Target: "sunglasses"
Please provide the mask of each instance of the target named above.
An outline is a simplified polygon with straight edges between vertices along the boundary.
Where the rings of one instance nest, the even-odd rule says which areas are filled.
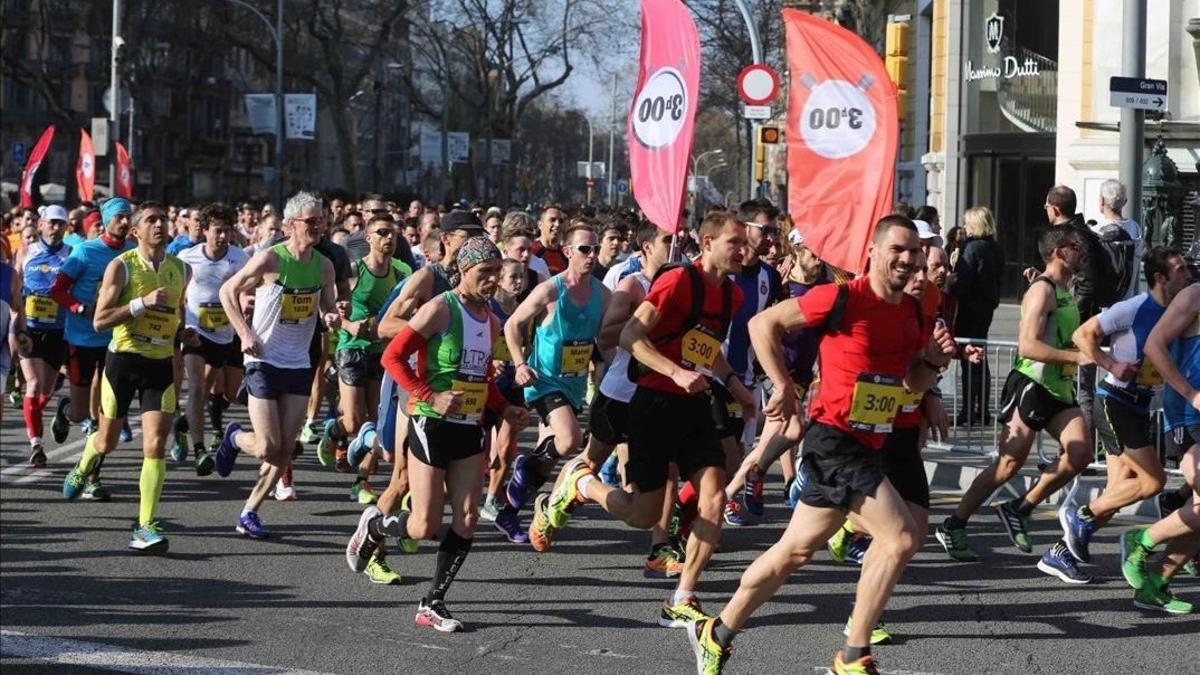
[[[598,253],[600,247],[597,245],[573,245],[569,248],[572,248],[585,256],[590,255],[593,253]]]
[[[779,228],[777,226],[767,225],[751,222],[746,222],[746,226],[760,229],[764,236],[778,236],[780,232]]]
[[[294,220],[305,224],[309,226],[313,226],[322,224],[325,222],[325,218],[322,216],[313,216],[306,218],[295,218]]]
[[[391,238],[395,236],[395,231],[388,229],[378,229],[372,233],[380,237],[387,238]]]

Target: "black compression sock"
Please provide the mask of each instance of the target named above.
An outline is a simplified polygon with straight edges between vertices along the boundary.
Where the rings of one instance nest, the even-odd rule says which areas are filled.
[[[721,647],[730,647],[736,632],[730,629],[718,617],[714,620],[713,631],[713,638]]]
[[[440,545],[436,558],[435,573],[431,581],[430,589],[426,597],[429,602],[444,601],[445,595],[465,560],[471,547],[472,540],[461,537],[452,527],[447,529],[446,535]]]
[[[398,538],[407,538],[407,521],[410,515],[408,511],[403,511],[398,514],[390,516],[378,516],[368,522],[368,534],[375,540],[381,540],[387,537]]]
[[[944,520],[943,528],[946,530],[965,529],[967,525],[967,521],[959,519],[958,517],[952,514]]]
[[[871,654],[871,649],[869,646],[863,647],[854,647],[847,644],[843,650],[843,659],[846,664],[860,659]]]
[[[1008,502],[1009,506],[1023,516],[1027,517],[1031,515],[1037,506],[1029,502],[1022,496],[1014,499]]]

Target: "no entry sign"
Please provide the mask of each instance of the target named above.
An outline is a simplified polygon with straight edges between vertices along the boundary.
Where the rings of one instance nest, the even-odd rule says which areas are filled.
[[[763,105],[771,102],[778,92],[779,86],[778,77],[774,70],[764,64],[752,64],[741,71],[738,78],[738,91],[741,98],[749,105]]]

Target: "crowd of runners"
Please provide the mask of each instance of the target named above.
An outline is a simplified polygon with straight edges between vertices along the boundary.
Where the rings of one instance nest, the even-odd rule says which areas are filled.
[[[955,271],[934,219],[918,220],[903,205],[873,225],[866,272],[858,277],[823,264],[785,214],[761,199],[686,217],[676,237],[626,212],[546,206],[532,211],[396,204],[372,194],[353,204],[301,191],[277,211],[215,204],[182,208],[111,197],[94,210],[49,206],[16,214],[0,247],[0,374],[23,411],[30,465],[39,469],[76,424],[87,436],[81,455],[62,483],[62,498],[104,501],[103,459],[134,438],[127,418],[136,412],[143,458],[129,548],[141,553],[167,552],[168,536],[156,518],[169,463],[247,485],[247,499],[229,522],[242,536],[268,538],[264,504],[304,498],[291,463],[312,442],[320,464],[345,475],[348,497],[365,507],[357,521],[345,523],[347,566],[378,584],[400,583],[394,556],[437,541],[431,582],[418,601],[415,623],[450,633],[464,626],[446,607],[451,587],[466,563],[481,517],[528,554],[552,555],[577,509],[592,503],[633,528],[649,531],[643,574],[675,584],[658,609],[658,622],[689,640],[699,673],[720,673],[752,614],[820,551],[863,567],[833,672],[878,673],[872,646],[891,641],[881,615],[908,562],[929,540],[930,488],[921,452],[928,438],[946,439],[949,415],[938,385],[953,360],[980,363],[987,349],[955,341],[948,284]],[[1021,305],[1018,356],[994,411],[1002,428],[996,457],[932,533],[952,561],[974,561],[967,524],[1024,465],[1039,431],[1057,439],[1061,452],[1023,495],[991,507],[1016,548],[1031,554],[1030,515],[1094,461],[1093,430],[1104,451],[1108,482],[1094,500],[1060,507],[1061,538],[1046,547],[1035,568],[1068,584],[1088,583],[1089,542],[1120,510],[1148,499],[1160,505],[1162,520],[1121,534],[1121,570],[1138,608],[1188,614],[1193,606],[1169,590],[1176,574],[1195,574],[1200,540],[1200,293],[1179,250],[1154,246],[1139,256],[1143,290],[1105,308],[1083,308],[1071,290],[1090,252],[1072,190],[1058,185],[1047,196],[1048,221]],[[778,463],[792,515],[776,541],[751,564],[725,606],[700,605],[701,573],[719,549],[722,527],[758,524],[764,516],[764,481]],[[1184,485],[1170,484],[1156,441],[1158,408],[1177,448]],[[1076,396],[1089,365],[1103,370],[1093,397]],[[244,406],[248,424],[227,420],[231,406]],[[518,438],[534,424],[537,441],[523,448]]]

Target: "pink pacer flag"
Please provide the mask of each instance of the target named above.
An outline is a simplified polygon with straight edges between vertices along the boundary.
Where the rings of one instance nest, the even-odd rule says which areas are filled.
[[[34,204],[33,193],[33,183],[37,172],[43,160],[50,148],[56,129],[55,125],[49,125],[44,131],[29,156],[23,173],[19,190],[20,207],[25,208],[32,208]]]
[[[639,77],[627,126],[631,181],[633,195],[647,218],[663,231],[675,234],[679,228],[686,190],[686,183],[693,140],[694,119],[697,107],[701,56],[698,32],[689,10],[678,0],[641,0],[642,26]]]

